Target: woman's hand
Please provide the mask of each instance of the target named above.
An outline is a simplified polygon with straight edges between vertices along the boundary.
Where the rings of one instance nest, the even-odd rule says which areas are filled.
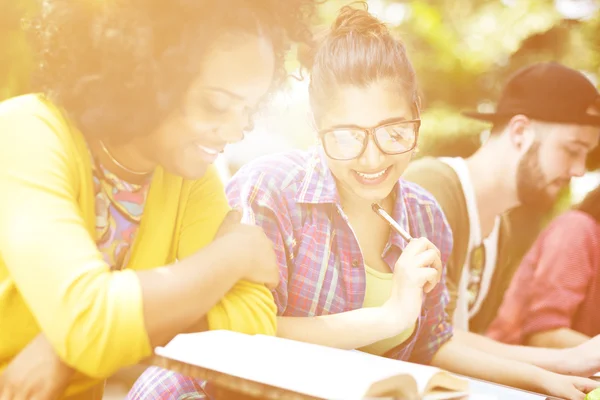
[[[570,375],[574,375],[588,377],[600,372],[600,335],[598,335],[575,347],[560,349],[557,350],[559,354],[558,359],[556,362],[557,367],[556,372]]]
[[[230,251],[235,254],[241,269],[241,274],[243,278],[256,283],[264,284],[271,288],[277,287],[279,280],[279,269],[275,252],[274,253],[273,243],[259,226],[240,223],[242,215],[239,210],[231,210],[224,219],[217,233],[215,240],[224,241],[228,242]]]
[[[411,240],[396,263],[394,271],[394,288],[397,294],[401,295],[404,290],[418,289],[423,290],[428,293],[435,287],[441,278],[442,268],[441,258],[439,250],[426,238],[420,238]]]
[[[75,371],[62,362],[44,335],[40,334],[29,343],[10,363],[0,377],[0,400],[53,400],[59,398],[65,391]]]
[[[394,282],[390,299],[382,306],[391,319],[395,323],[394,318],[408,318],[412,321],[417,319],[421,311],[424,290],[427,293],[435,287],[441,278],[442,266],[439,250],[426,238],[412,239],[396,263],[394,270]]]
[[[570,376],[547,372],[547,376],[544,380],[543,386],[545,394],[563,399],[572,400],[583,400],[586,394],[598,387],[600,387],[600,382],[596,382],[590,379],[574,376]]]

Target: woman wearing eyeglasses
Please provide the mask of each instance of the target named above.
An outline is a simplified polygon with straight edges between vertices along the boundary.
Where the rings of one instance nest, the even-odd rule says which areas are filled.
[[[272,244],[259,227],[240,224],[229,211],[222,183],[211,164],[227,144],[241,140],[256,107],[285,77],[283,58],[291,40],[309,40],[306,17],[312,13],[313,1],[248,0],[212,1],[163,0],[110,2],[44,0],[39,19],[30,23],[41,65],[36,84],[42,93],[20,96],[0,105],[0,399],[47,399],[60,395],[67,384],[65,395],[87,399],[102,398],[103,380],[122,367],[137,363],[152,353],[152,348],[187,330],[228,329],[251,333],[275,334],[276,312],[271,293],[263,284],[275,285],[279,279]]]
[[[410,160],[417,143],[420,124],[416,77],[403,45],[391,35],[385,26],[364,10],[344,7],[316,52],[309,89],[311,106],[321,145],[309,151],[297,151],[265,157],[243,167],[226,187],[230,204],[242,208],[247,217],[263,228],[274,244],[280,271],[280,282],[274,292],[279,314],[277,335],[286,338],[346,349],[357,349],[377,355],[432,365],[470,376],[571,399],[581,399],[584,391],[594,387],[594,381],[562,376],[528,365],[493,357],[452,341],[452,328],[445,309],[448,303],[443,267],[452,249],[452,235],[442,211],[431,195],[416,185],[402,180],[401,176]],[[173,373],[153,368],[140,377],[129,398],[171,399],[194,394],[196,382]],[[415,238],[408,243],[371,210],[376,202]]]

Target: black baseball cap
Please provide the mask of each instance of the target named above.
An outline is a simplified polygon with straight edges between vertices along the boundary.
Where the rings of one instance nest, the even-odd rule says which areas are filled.
[[[465,116],[485,121],[494,122],[506,121],[516,115],[521,114],[533,119],[548,122],[592,126],[600,127],[600,116],[589,113],[590,107],[595,108],[600,114],[600,94],[589,79],[580,72],[555,62],[543,62],[524,67],[512,75],[504,88],[496,107],[496,111],[492,113],[464,112]]]

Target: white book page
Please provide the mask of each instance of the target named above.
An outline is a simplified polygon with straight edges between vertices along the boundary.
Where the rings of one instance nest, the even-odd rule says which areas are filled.
[[[312,368],[327,371],[330,375],[335,372],[340,377],[340,381],[346,381],[350,379],[364,380],[367,387],[374,382],[396,375],[406,374],[412,376],[415,380],[420,393],[422,393],[432,376],[441,371],[437,368],[399,361],[374,355],[356,350],[352,351],[337,349],[324,346],[303,343],[295,341],[261,335],[255,335],[256,342],[265,342],[261,347],[268,347],[278,352],[285,352],[286,356],[298,360],[303,360],[310,364],[314,364],[312,360],[321,360]]]
[[[172,339],[166,346],[155,348],[155,354],[185,363],[228,374],[243,377],[246,372],[257,364],[251,353],[250,336],[227,331],[218,331],[214,330],[200,333],[181,334]]]
[[[227,331],[208,331],[202,333],[179,335],[163,348],[156,348],[156,354],[190,364],[293,391],[317,397],[330,398],[360,398],[368,389],[372,383],[395,375],[406,374],[413,376],[421,393],[434,373],[440,372],[436,368],[401,362],[356,351],[348,351],[273,337],[260,335],[253,336]]]

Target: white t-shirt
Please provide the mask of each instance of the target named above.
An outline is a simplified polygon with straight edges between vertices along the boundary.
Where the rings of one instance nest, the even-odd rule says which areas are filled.
[[[465,159],[459,157],[453,158],[443,157],[439,160],[450,166],[456,173],[461,183],[469,217],[470,233],[466,257],[458,287],[458,296],[454,315],[453,324],[456,329],[469,330],[469,321],[479,310],[488,292],[496,265],[497,257],[499,233],[501,222],[501,217],[497,216],[492,230],[488,236],[482,239],[482,235],[474,189]],[[472,250],[480,246],[483,242],[485,251],[485,261],[478,294],[474,303],[469,310],[468,285],[471,277],[470,270],[470,261]]]

